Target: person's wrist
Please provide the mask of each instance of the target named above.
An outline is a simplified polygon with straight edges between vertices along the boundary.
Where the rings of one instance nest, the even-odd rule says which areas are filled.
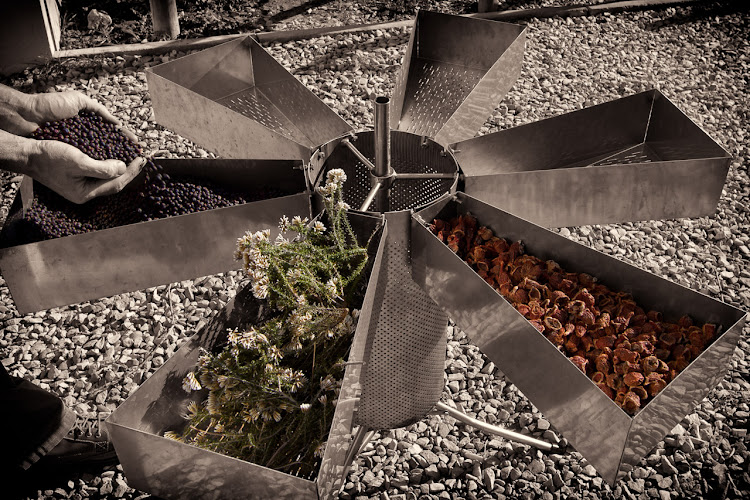
[[[22,158],[25,160],[22,173],[36,179],[38,179],[41,172],[39,167],[43,163],[40,160],[44,153],[44,143],[46,141],[23,138],[21,138],[21,150]]]

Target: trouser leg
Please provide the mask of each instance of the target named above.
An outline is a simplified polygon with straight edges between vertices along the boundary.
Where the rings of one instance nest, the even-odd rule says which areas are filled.
[[[42,456],[47,453],[59,443],[72,427],[75,420],[75,414],[65,407],[61,399],[53,394],[42,389],[28,381],[10,376],[0,362],[0,428],[5,431],[2,450],[0,450],[0,466],[5,470],[27,469]]]

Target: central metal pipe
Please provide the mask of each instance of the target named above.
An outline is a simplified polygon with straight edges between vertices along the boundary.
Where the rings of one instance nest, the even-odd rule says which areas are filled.
[[[381,186],[375,194],[377,209],[381,212],[388,212],[390,204],[390,180],[386,179],[391,173],[391,138],[389,122],[390,118],[389,113],[389,98],[384,96],[379,96],[375,98],[374,111],[374,123],[375,167],[371,177],[371,184],[373,188],[380,182]]]

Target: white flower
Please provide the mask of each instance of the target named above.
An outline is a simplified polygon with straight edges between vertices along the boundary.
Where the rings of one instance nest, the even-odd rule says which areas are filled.
[[[325,184],[327,185],[317,187],[316,190],[318,193],[325,197],[329,197],[336,193],[337,184],[331,183]]]
[[[268,357],[275,361],[278,361],[282,359],[283,355],[280,349],[279,349],[275,346],[269,346],[267,353]]]
[[[307,304],[307,301],[305,296],[303,295],[299,295],[296,299],[298,306],[303,306]]]
[[[253,247],[248,250],[247,254],[249,258],[251,261],[255,261],[262,257],[262,252],[258,249],[255,247]]]
[[[316,233],[322,234],[326,229],[325,225],[321,222],[317,221],[313,224],[312,228]]]
[[[230,344],[235,345],[241,340],[241,335],[238,331],[234,330],[230,330],[228,333],[228,340]]]
[[[298,268],[292,268],[287,271],[287,277],[291,282],[295,282],[301,278],[302,274],[301,270]]]
[[[344,183],[348,179],[343,169],[331,169],[327,174],[326,180],[330,184],[334,184],[339,185]]]
[[[261,254],[258,258],[254,259],[253,260],[253,265],[255,269],[267,269],[270,265],[270,261],[267,256]]]
[[[268,296],[268,291],[267,286],[260,285],[258,284],[254,284],[252,288],[253,294],[256,298],[260,299],[264,299]]]
[[[352,207],[345,202],[341,201],[337,203],[336,208],[339,210],[348,210]]]
[[[251,233],[247,232],[245,236],[248,238],[251,245],[255,245],[260,242],[267,241],[270,237],[270,229],[266,229],[261,231],[256,231],[255,233]]]
[[[303,403],[301,404],[300,405],[300,410],[304,412],[308,412],[312,405],[309,403]]]
[[[323,379],[321,379],[320,384],[320,388],[323,390],[327,390],[333,387],[334,383],[334,381],[333,377],[329,374]]]
[[[292,225],[303,225],[307,223],[308,222],[308,218],[306,217],[302,218],[299,216],[294,216],[292,220]]]
[[[263,285],[268,285],[269,281],[267,273],[264,269],[257,268],[253,268],[248,271],[248,275],[251,279],[253,283],[257,283]]]
[[[286,232],[289,228],[290,222],[287,216],[283,215],[280,219],[278,228],[283,232]]]
[[[289,243],[289,241],[285,238],[284,238],[282,234],[279,234],[275,240],[275,244],[279,246]]]
[[[191,371],[184,377],[182,385],[183,390],[187,392],[196,391],[202,389],[201,385],[197,379],[194,372]]]
[[[325,284],[326,290],[329,295],[334,296],[334,297],[338,295],[338,286],[337,278],[333,278],[329,279],[327,283]]]

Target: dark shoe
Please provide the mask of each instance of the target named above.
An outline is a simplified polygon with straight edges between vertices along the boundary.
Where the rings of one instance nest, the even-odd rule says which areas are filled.
[[[115,464],[119,462],[113,446],[109,440],[102,417],[92,418],[77,416],[74,426],[65,438],[53,449],[32,466],[32,469],[53,467],[68,468],[72,467],[85,468],[91,466],[102,467]]]

